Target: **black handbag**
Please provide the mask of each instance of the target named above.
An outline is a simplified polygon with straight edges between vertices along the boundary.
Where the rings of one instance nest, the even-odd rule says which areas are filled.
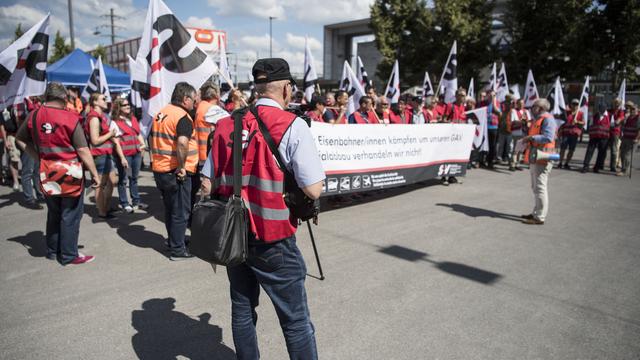
[[[275,158],[279,168],[282,170],[285,176],[284,192],[284,201],[293,217],[302,221],[306,221],[312,219],[317,218],[320,209],[319,204],[319,200],[314,200],[308,197],[298,186],[295,180],[293,173],[286,168],[277,147],[266,126],[259,116],[256,108],[252,106],[250,110],[256,119],[260,130],[272,153]]]
[[[234,121],[233,146],[232,152],[233,162],[233,195],[226,200],[214,198],[198,202],[194,207],[192,215],[191,239],[189,249],[192,254],[203,260],[213,264],[228,266],[235,266],[244,263],[247,257],[248,235],[248,212],[241,197],[242,161],[242,118],[246,112],[237,111],[232,114]]]

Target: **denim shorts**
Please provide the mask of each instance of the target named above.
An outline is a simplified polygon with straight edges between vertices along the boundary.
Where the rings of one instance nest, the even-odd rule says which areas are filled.
[[[112,155],[108,154],[107,155],[103,155],[95,156],[94,159],[95,164],[98,174],[107,174],[111,172],[115,172],[115,167],[113,163]]]

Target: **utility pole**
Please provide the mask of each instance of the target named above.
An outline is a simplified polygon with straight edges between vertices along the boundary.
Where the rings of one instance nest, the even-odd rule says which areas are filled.
[[[72,0],[68,0],[68,8],[70,37],[70,41],[72,49],[75,49],[74,32],[73,24],[72,5]]]
[[[272,52],[272,20],[276,18],[276,17],[269,16],[269,27],[270,45],[270,49],[269,54],[271,59],[273,57]]]
[[[115,42],[115,35],[114,16],[114,10],[112,7],[110,10],[111,32],[111,44],[113,45]]]

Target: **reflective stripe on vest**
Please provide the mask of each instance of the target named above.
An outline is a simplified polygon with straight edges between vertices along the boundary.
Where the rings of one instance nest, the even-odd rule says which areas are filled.
[[[99,136],[102,136],[106,134],[110,131],[107,119],[105,113],[99,114],[94,110],[91,110],[87,115],[84,129],[86,134],[91,152],[92,156],[97,156],[109,154],[112,154],[113,150],[113,143],[111,139],[106,140],[106,141],[99,145],[93,145],[91,142],[90,120],[95,117],[99,120]]]
[[[282,182],[269,180],[265,179],[261,179],[255,176],[251,175],[243,175],[242,180],[242,186],[251,186],[256,188],[261,191],[280,193],[283,193],[284,186]],[[223,175],[214,179],[214,188],[220,186],[228,186],[233,187],[233,176],[227,175]]]
[[[178,166],[177,149],[177,137],[176,128],[179,121],[185,116],[191,121],[193,120],[184,109],[176,105],[169,104],[157,113],[153,120],[149,143],[152,156],[152,170],[155,172],[160,172],[164,173],[176,170]],[[195,173],[197,169],[198,157],[198,147],[195,135],[195,131],[192,131],[191,136],[188,142],[188,150],[184,166],[187,171],[191,173]]]
[[[289,209],[285,207],[284,209],[275,209],[262,207],[252,202],[248,202],[248,206],[249,210],[252,214],[256,215],[266,220],[279,221],[286,221],[288,222],[290,215]]]
[[[75,148],[73,147],[54,147],[40,146],[39,148],[40,152],[44,154],[59,153],[71,153],[71,152],[75,153]]]
[[[73,133],[79,124],[80,118],[78,114],[61,109],[54,108],[43,105],[37,113],[36,125],[36,130],[38,130],[38,142],[36,145],[40,159],[49,160],[77,160],[77,153],[72,144]],[[26,121],[27,129],[34,140],[33,124],[31,115]],[[43,130],[44,124],[48,124],[52,130],[48,132]],[[36,114],[34,111],[30,114]]]
[[[605,113],[589,127],[588,131],[590,138],[609,138],[610,132],[610,122],[609,118],[608,113]]]

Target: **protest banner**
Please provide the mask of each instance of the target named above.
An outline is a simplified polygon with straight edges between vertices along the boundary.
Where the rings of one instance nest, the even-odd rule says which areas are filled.
[[[336,125],[314,122],[311,129],[326,175],[324,196],[366,191],[405,185],[441,176],[463,176],[466,172],[466,166],[468,162],[476,127],[472,124],[377,125]]]

